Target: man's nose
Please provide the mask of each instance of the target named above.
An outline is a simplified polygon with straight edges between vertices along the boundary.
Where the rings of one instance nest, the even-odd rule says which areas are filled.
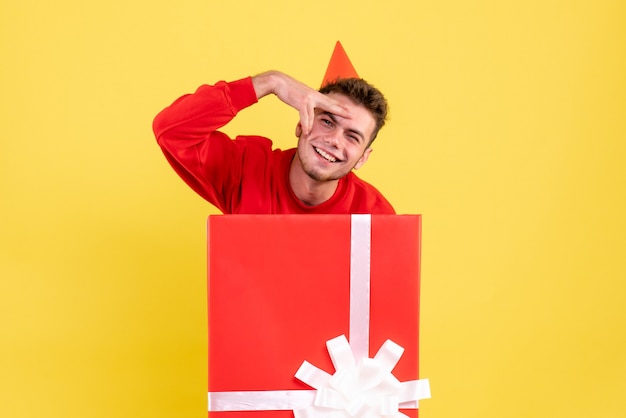
[[[341,138],[340,133],[338,130],[334,130],[334,131],[325,136],[324,140],[330,145],[336,148],[338,148],[340,145],[341,140],[339,139]]]

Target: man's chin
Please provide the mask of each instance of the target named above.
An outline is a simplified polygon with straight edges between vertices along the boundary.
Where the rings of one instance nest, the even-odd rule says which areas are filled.
[[[311,170],[305,170],[306,174],[313,180],[320,182],[336,181],[343,177],[347,174],[328,173]]]

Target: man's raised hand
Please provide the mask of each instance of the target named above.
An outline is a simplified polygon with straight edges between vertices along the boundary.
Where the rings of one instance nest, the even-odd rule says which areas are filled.
[[[294,108],[299,112],[300,124],[303,134],[308,135],[312,129],[315,115],[315,108],[346,118],[350,118],[349,112],[335,100],[328,96],[317,91],[297,80],[279,71],[268,71],[252,77],[252,81],[258,99],[270,94],[275,94],[281,101]]]

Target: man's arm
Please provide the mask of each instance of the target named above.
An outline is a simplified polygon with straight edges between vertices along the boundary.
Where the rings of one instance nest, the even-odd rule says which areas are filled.
[[[300,124],[305,135],[309,134],[312,128],[314,117],[314,109],[318,108],[349,119],[350,115],[346,109],[337,102],[328,96],[321,93],[285,74],[278,71],[268,71],[252,77],[252,81],[258,100],[270,94],[274,94],[282,101],[295,109],[299,112],[300,120]]]
[[[270,71],[255,76],[228,83],[222,81],[212,86],[206,85],[199,87],[195,93],[182,96],[158,114],[154,120],[153,127],[156,138],[166,157],[175,171],[199,194],[225,212],[227,198],[223,194],[239,183],[239,175],[244,168],[234,162],[242,160],[233,153],[241,152],[242,148],[234,146],[228,136],[217,130],[232,120],[239,111],[257,102],[260,98],[273,94],[300,113],[300,125],[305,132],[310,131],[314,117],[315,107],[346,117],[350,117],[344,109],[329,97],[278,71]]]
[[[195,93],[182,96],[160,112],[153,121],[153,129],[158,143],[171,166],[193,190],[224,212],[229,211],[231,201],[229,193],[239,181],[242,167],[235,163],[241,160],[237,154],[241,148],[236,146],[230,137],[218,130],[233,119],[239,111],[257,102],[256,95],[250,77],[231,82],[219,82],[214,85],[204,85],[199,87]]]

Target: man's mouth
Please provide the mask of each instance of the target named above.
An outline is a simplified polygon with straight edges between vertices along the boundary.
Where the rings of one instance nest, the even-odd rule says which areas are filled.
[[[340,161],[339,159],[319,148],[315,147],[314,146],[314,150],[321,156],[328,161],[332,163]]]

